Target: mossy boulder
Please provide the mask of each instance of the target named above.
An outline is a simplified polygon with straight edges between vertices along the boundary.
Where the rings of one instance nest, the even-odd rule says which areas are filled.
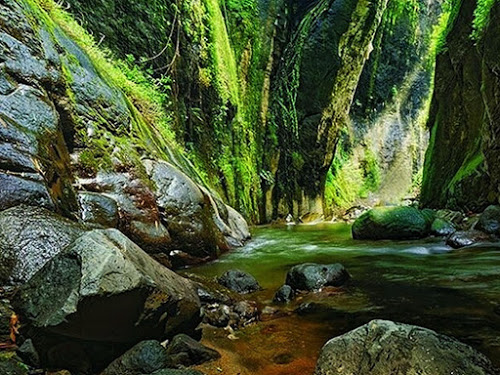
[[[354,222],[352,229],[352,234],[354,239],[363,239],[380,240],[385,239],[398,240],[422,238],[430,235],[431,226],[434,219],[434,213],[430,210],[420,210],[416,208],[408,206],[399,206],[397,207],[387,207],[375,208],[365,213]]]
[[[455,227],[448,221],[444,219],[440,218],[436,218],[433,222],[431,228],[431,233],[436,236],[448,236],[452,234],[456,231]]]

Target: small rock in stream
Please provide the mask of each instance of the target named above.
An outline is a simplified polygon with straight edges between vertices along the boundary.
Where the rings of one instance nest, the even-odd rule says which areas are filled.
[[[173,338],[170,344],[167,348],[168,360],[168,367],[178,368],[190,366],[197,365],[220,358],[220,354],[215,350],[207,347],[190,337],[184,334],[179,334]]]
[[[287,285],[283,285],[283,286],[279,288],[275,295],[273,299],[273,302],[278,303],[288,303],[294,299],[295,295],[294,291],[291,286]]]
[[[305,263],[292,267],[288,272],[286,278],[286,284],[295,290],[311,291],[315,291],[327,286],[341,286],[351,277],[342,264],[321,264]]]

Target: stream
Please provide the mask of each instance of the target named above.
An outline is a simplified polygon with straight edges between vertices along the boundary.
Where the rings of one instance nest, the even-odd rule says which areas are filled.
[[[329,288],[321,293],[301,295],[288,306],[277,306],[281,311],[271,318],[237,331],[231,339],[225,330],[204,328],[204,342],[222,352],[221,360],[201,367],[208,374],[224,373],[231,374],[312,374],[320,349],[328,339],[340,335],[373,319],[379,318],[419,325],[456,338],[474,347],[489,357],[495,365],[500,366],[500,247],[486,246],[463,250],[452,250],[440,239],[433,238],[417,241],[354,241],[351,237],[349,224],[326,224],[254,228],[252,240],[245,246],[224,255],[214,262],[185,271],[214,278],[227,270],[237,268],[253,274],[264,289],[248,296],[259,303],[260,307],[271,306],[274,293],[284,282],[287,270],[294,265],[307,262],[322,263],[343,263],[353,278],[342,288]]]

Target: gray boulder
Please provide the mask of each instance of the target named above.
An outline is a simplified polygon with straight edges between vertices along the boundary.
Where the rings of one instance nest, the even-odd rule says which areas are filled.
[[[364,375],[439,375],[444,374],[491,375],[497,374],[491,363],[487,358],[470,347],[456,340],[422,327],[382,320],[375,320],[354,330],[333,339],[326,343],[322,350],[313,375],[349,374]]]
[[[215,258],[218,254],[218,249],[227,250],[228,246],[223,235],[213,220],[213,207],[210,197],[206,194],[186,175],[169,163],[147,160],[143,163],[151,179],[156,184],[156,200],[162,214],[162,220],[167,223],[169,232],[172,238],[174,248],[199,258]]]
[[[319,264],[307,263],[292,267],[288,272],[286,278],[286,285],[289,285],[293,290],[314,291],[320,289],[326,286],[341,286],[351,277],[342,264],[333,264],[325,265]]]
[[[241,294],[245,294],[254,292],[261,289],[259,284],[255,278],[251,275],[243,271],[239,270],[228,270],[222,275],[217,279],[218,283],[229,289]]]
[[[180,332],[193,332],[200,321],[200,304],[194,284],[159,264],[120,232],[114,229],[88,231],[74,241],[66,250],[51,260],[26,284],[22,286],[13,301],[14,307],[24,319],[26,326],[34,332],[33,339],[38,350],[46,351],[51,349],[39,344],[34,340],[46,333],[62,335],[67,339],[128,344],[151,338],[161,340],[171,337]]]
[[[121,356],[112,362],[100,375],[132,375],[149,374],[153,372],[167,367],[168,362],[168,358],[166,350],[157,340],[147,340],[137,344]]]
[[[14,285],[26,282],[51,259],[58,254],[84,232],[83,227],[43,208],[22,205],[0,212],[0,283]]]

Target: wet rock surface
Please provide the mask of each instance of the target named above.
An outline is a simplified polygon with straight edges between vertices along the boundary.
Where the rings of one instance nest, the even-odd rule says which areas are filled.
[[[218,283],[227,288],[238,293],[243,294],[253,293],[254,292],[261,289],[260,285],[255,278],[251,275],[243,271],[239,270],[228,270],[222,275],[217,279]]]
[[[168,367],[179,368],[202,364],[203,363],[220,358],[220,354],[216,351],[203,345],[189,336],[183,334],[175,336],[167,347],[168,361]]]
[[[288,272],[286,278],[286,285],[289,285],[293,290],[311,291],[315,291],[327,286],[342,286],[350,277],[346,269],[340,264],[321,264],[307,263],[292,267]]]
[[[166,367],[168,363],[168,358],[166,350],[158,341],[152,340],[149,340],[140,342],[110,364],[100,375],[134,375],[149,374]]]
[[[477,243],[483,242],[487,242],[492,240],[491,236],[483,232],[476,230],[471,230],[467,231],[461,231],[455,232],[450,236],[446,240],[446,244],[456,249],[465,247],[473,245]]]
[[[51,212],[43,208],[26,206],[22,205],[0,212],[0,281],[3,285],[10,284],[19,284],[27,281],[49,261],[84,232],[84,228],[78,224]]]
[[[293,299],[295,295],[293,288],[289,285],[283,285],[283,286],[279,288],[277,292],[275,294],[273,300],[273,302],[278,303],[287,303],[293,300]]]
[[[374,320],[367,324],[327,342],[322,350],[316,366],[315,375],[325,375],[339,372],[360,375],[385,375],[390,374],[397,375],[416,374],[429,375],[459,373],[471,375],[496,375],[495,369],[487,358],[470,347],[456,340],[421,327],[381,320]]]

